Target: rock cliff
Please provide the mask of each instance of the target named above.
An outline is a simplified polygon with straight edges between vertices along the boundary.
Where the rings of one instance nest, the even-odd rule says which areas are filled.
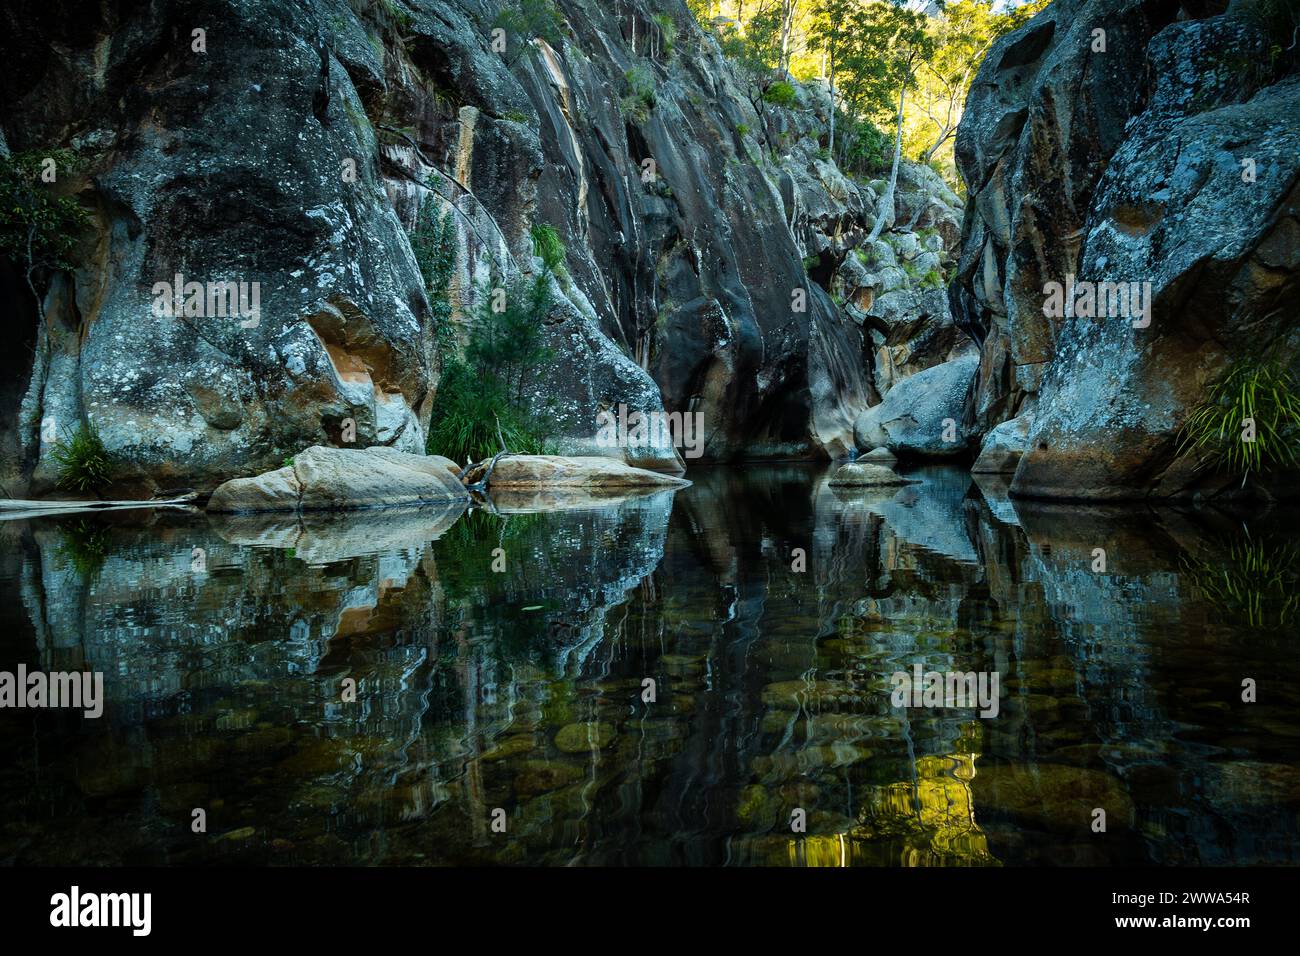
[[[904,170],[895,228],[875,250],[858,250],[877,213],[877,189],[842,175],[821,148],[827,100],[823,90],[801,89],[795,107],[772,107],[755,94],[678,0],[561,0],[559,39],[495,33],[498,3],[421,0],[195,0],[151,7],[110,1],[87,11],[62,2],[12,5],[3,12],[2,150],[71,150],[57,188],[75,197],[92,218],[72,270],[40,289],[46,323],[15,272],[0,274],[3,291],[19,303],[17,335],[25,347],[6,358],[5,483],[11,495],[54,489],[53,441],[86,417],[93,421],[115,461],[118,488],[146,492],[182,485],[209,490],[225,478],[268,470],[311,444],[422,450],[440,370],[440,336],[408,236],[423,203],[435,202],[455,218],[458,252],[451,288],[452,322],[462,321],[486,282],[535,272],[529,229],[541,222],[555,227],[568,248],[545,333],[555,358],[530,385],[532,399],[556,418],[558,452],[596,455],[597,414],[612,407],[703,413],[705,458],[841,455],[853,446],[853,421],[900,377],[943,360],[964,344],[943,303],[940,259],[956,239],[960,202],[929,170]],[[257,315],[158,315],[156,285],[224,282],[257,283]],[[622,454],[633,464],[676,470],[679,455],[665,444]],[[656,15],[676,25],[672,44]]]
[[[974,81],[956,143],[957,164],[969,188],[957,280],[949,289],[955,320],[982,341],[980,367],[967,411],[968,427],[981,434],[1016,416],[1033,420],[1012,487],[1017,496],[1105,499],[1216,493],[1233,482],[1191,453],[1179,453],[1179,431],[1198,401],[1234,360],[1266,354],[1294,364],[1300,341],[1300,125],[1300,82],[1286,44],[1260,15],[1262,4],[1208,0],[1057,0],[1020,30],[996,42]],[[1049,316],[1048,283],[1105,293],[1110,312],[1087,306]],[[1275,475],[1273,491],[1295,491],[1295,475]]]

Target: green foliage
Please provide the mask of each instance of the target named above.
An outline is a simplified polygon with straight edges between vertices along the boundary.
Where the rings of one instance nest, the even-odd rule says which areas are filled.
[[[534,255],[541,258],[546,269],[555,273],[565,261],[566,249],[557,231],[551,226],[547,224],[535,224],[531,230],[531,235]]]
[[[936,268],[928,271],[921,277],[919,285],[923,289],[931,289],[942,288],[945,284],[944,275],[942,270]]]
[[[736,125],[736,132],[739,137],[743,138],[750,133],[750,127],[746,124],[742,123]]]
[[[485,458],[500,450],[501,442],[512,452],[535,454],[543,452],[547,431],[544,419],[528,412],[523,401],[523,387],[538,367],[550,357],[542,342],[541,324],[552,304],[551,275],[548,269],[531,280],[518,279],[507,288],[503,298],[490,289],[480,289],[479,304],[463,347],[446,358],[431,417],[426,451],[464,462]]]
[[[778,80],[768,85],[762,95],[763,101],[771,105],[789,108],[795,104],[797,97],[794,86],[789,82]]]
[[[514,42],[514,51],[508,60],[512,65],[523,55],[534,55],[536,48],[531,41],[539,38],[554,49],[562,43],[566,22],[562,13],[552,0],[515,0],[511,5],[502,10],[493,25],[502,28]]]
[[[660,39],[662,52],[666,55],[670,55],[674,49],[678,34],[678,29],[676,24],[668,14],[657,14],[652,19],[657,28]]]
[[[431,192],[423,202],[414,232],[411,236],[411,246],[421,273],[430,307],[436,335],[445,343],[451,332],[451,308],[449,289],[456,265],[458,249],[454,215],[449,209],[446,213],[439,213],[439,200]],[[428,184],[432,190],[435,184],[431,179]]]
[[[837,151],[840,155],[840,165],[843,170],[860,175],[887,171],[891,162],[893,143],[889,136],[868,119],[853,120],[841,113],[842,118],[838,126]],[[879,179],[879,186],[872,185],[878,193],[883,192],[885,181]]]
[[[1292,70],[1300,61],[1300,4],[1293,0],[1244,0],[1238,8],[1258,23],[1270,39],[1270,67]]]
[[[1247,360],[1235,361],[1224,376],[1210,389],[1206,400],[1193,411],[1180,432],[1179,452],[1202,451],[1217,467],[1242,476],[1243,485],[1248,477],[1281,467],[1291,467],[1297,465],[1297,445],[1300,441],[1300,399],[1295,376],[1277,360]],[[1254,423],[1254,441],[1243,438],[1248,420]]]
[[[534,453],[541,451],[544,437],[543,424],[522,410],[522,387],[529,373],[547,356],[541,344],[541,322],[550,306],[550,272],[562,262],[566,251],[555,230],[543,224],[532,228],[533,242],[547,269],[531,283],[520,280],[505,291],[502,311],[494,311],[493,303],[501,300],[488,289],[481,290],[478,309],[470,322],[464,347],[456,347],[449,287],[455,272],[458,248],[453,212],[439,213],[439,200],[432,193],[425,198],[411,241],[428,297],[444,362],[441,380],[432,411],[426,452],[446,455],[462,462],[498,451],[498,420],[502,437],[512,451]]]
[[[637,64],[624,73],[626,92],[620,101],[623,113],[641,122],[645,122],[656,103],[656,83],[652,72],[642,64]]]
[[[51,453],[58,470],[57,483],[59,487],[80,493],[91,491],[96,492],[107,486],[111,479],[112,461],[93,423],[85,422],[74,432],[58,442]]]
[[[56,270],[72,268],[71,257],[81,233],[89,223],[89,217],[73,197],[55,192],[58,182],[45,183],[41,174],[51,166],[46,160],[53,160],[55,175],[61,180],[77,169],[78,158],[69,150],[56,150],[46,153],[34,151],[0,157],[0,253],[29,274],[40,268]]]

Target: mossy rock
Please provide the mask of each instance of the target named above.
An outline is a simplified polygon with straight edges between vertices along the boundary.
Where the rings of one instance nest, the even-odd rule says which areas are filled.
[[[613,725],[603,722],[591,722],[569,724],[561,728],[557,733],[554,740],[556,748],[565,753],[585,753],[595,749],[602,749],[610,744],[616,736],[616,731]]]

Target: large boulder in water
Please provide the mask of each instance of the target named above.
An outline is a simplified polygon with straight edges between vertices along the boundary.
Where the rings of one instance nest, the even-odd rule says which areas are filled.
[[[447,458],[411,455],[380,447],[358,450],[314,446],[295,456],[289,465],[258,476],[228,480],[215,490],[206,508],[212,512],[286,512],[343,510],[427,503],[465,501],[469,498]]]
[[[689,481],[675,476],[630,466],[611,458],[599,457],[571,457],[551,455],[509,455],[496,461],[494,465],[482,462],[466,473],[465,482],[475,484],[486,479],[489,489],[563,489],[681,487],[689,485]]]
[[[831,486],[842,487],[874,487],[903,485],[915,483],[912,479],[904,478],[885,465],[859,461],[846,463],[840,466],[828,481]]]
[[[959,455],[968,449],[969,437],[962,425],[963,410],[978,362],[978,356],[968,355],[916,373],[895,385],[882,402],[863,413],[855,422],[855,436],[860,449],[867,450],[883,447],[898,455],[935,458]]]

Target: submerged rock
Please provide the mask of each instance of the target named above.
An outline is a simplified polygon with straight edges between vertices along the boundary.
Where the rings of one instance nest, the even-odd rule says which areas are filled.
[[[855,422],[855,437],[860,449],[886,447],[893,453],[924,457],[946,457],[960,454],[968,448],[969,436],[963,427],[963,409],[978,363],[978,356],[968,355],[919,372],[901,381],[893,387],[882,402],[863,413]]]
[[[261,475],[229,480],[217,488],[206,506],[209,512],[285,512],[342,510],[422,503],[466,501],[469,495],[448,466],[450,460],[436,456],[411,455],[385,448],[343,449],[314,446],[295,456],[290,465]]]
[[[632,467],[614,459],[602,457],[570,457],[550,455],[511,455],[497,461],[488,480],[490,489],[542,489],[565,488],[585,489],[603,487],[685,487],[691,482],[672,475]],[[487,471],[487,463],[479,463],[465,475],[465,481],[471,485],[481,481]]]
[[[911,479],[903,477],[884,465],[866,462],[850,462],[841,466],[830,479],[829,484],[833,486],[841,486],[862,487],[903,485],[916,483]]]

